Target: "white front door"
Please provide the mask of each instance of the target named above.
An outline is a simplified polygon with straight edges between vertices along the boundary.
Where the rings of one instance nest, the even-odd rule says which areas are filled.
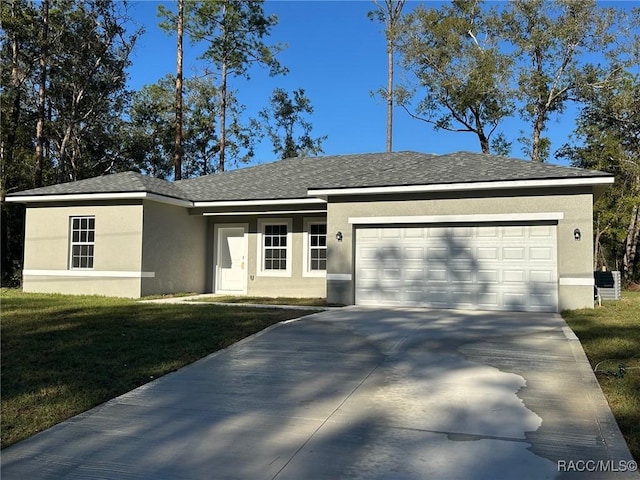
[[[247,254],[246,231],[245,226],[231,226],[227,227],[218,227],[218,232],[217,236],[218,242],[216,266],[216,292],[227,293],[246,293]]]

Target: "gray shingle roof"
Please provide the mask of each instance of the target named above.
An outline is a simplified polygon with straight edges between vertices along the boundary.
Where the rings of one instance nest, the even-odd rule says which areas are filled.
[[[484,154],[461,152],[444,155],[423,154],[415,152],[384,153],[328,156],[321,157],[294,158],[192,179],[170,182],[131,172],[126,172],[20,192],[12,195],[57,195],[87,193],[146,192],[193,201],[225,201],[305,198],[309,189],[335,189],[344,188],[446,184],[497,181],[600,177],[611,177],[608,173],[555,165],[534,163],[527,161]]]
[[[33,196],[79,194],[102,193],[115,193],[148,192],[179,199],[186,199],[185,195],[178,185],[168,181],[144,175],[136,172],[129,171],[109,175],[105,175],[77,181],[58,184],[15,193],[8,196]]]

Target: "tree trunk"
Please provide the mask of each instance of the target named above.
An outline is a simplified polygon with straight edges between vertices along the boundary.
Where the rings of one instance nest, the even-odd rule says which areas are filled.
[[[2,150],[2,163],[3,169],[12,164],[13,162],[16,139],[16,133],[20,122],[21,104],[21,92],[20,88],[21,84],[18,67],[18,42],[15,36],[11,40],[12,64],[11,78],[13,93],[13,99],[11,113],[11,125],[7,135],[7,143]],[[6,171],[2,171],[3,186],[6,179]],[[15,3],[13,3],[12,16],[15,16]],[[2,200],[4,200],[4,188]]]
[[[218,172],[225,172],[225,161],[226,139],[226,121],[227,99],[227,68],[226,63],[223,63],[221,71],[220,108],[220,132],[219,155]]]
[[[226,121],[227,99],[227,63],[224,59],[221,66],[221,77],[220,100],[220,132],[219,153],[218,172],[220,173],[224,172],[225,166],[226,134]],[[221,37],[224,39],[227,33],[225,26],[226,14],[226,5],[223,1],[222,12]]]
[[[531,155],[531,160],[534,162],[541,163],[542,161],[540,149],[540,142],[542,129],[544,128],[544,124],[543,115],[538,115],[534,123],[533,129],[533,133]]]
[[[387,41],[388,71],[387,98],[387,128],[386,151],[391,153],[392,149],[392,139],[393,117],[393,83],[394,65],[393,67],[394,53],[393,41],[390,37]]]
[[[42,28],[40,60],[40,81],[38,99],[38,114],[36,128],[36,154],[34,178],[34,187],[41,187],[43,183],[42,177],[43,173],[44,131],[46,90],[47,72],[47,53],[48,31],[49,0],[43,0],[42,5]]]
[[[598,270],[599,265],[598,264],[601,246],[600,244],[600,240],[602,233],[600,229],[599,221],[596,226],[596,230],[594,240],[594,246],[593,269],[594,271]]]
[[[183,104],[182,86],[183,80],[183,30],[184,0],[178,0],[177,35],[177,67],[175,91],[176,98],[175,127],[174,165],[174,180],[181,180],[182,176],[182,132],[183,114],[182,110]]]
[[[633,208],[625,242],[625,249],[623,259],[623,275],[624,283],[627,284],[631,283],[634,279],[634,268],[635,258],[637,250],[637,246],[640,235],[640,213],[639,208],[636,204]]]

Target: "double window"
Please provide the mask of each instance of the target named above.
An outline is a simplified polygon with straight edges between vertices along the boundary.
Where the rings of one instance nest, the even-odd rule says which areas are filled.
[[[280,276],[291,277],[293,260],[292,247],[293,234],[292,218],[285,219],[258,219],[258,262],[259,268],[256,274],[264,276]],[[313,218],[305,218],[302,239],[303,256],[302,261],[302,276],[324,276],[327,268],[327,227],[325,219]]]
[[[91,216],[83,216],[81,217],[71,217],[70,246],[70,269],[93,269],[94,263],[95,217]]]

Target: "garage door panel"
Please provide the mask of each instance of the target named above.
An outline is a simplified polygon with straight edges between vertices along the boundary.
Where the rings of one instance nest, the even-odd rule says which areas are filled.
[[[540,225],[534,226],[529,227],[529,236],[532,238],[550,238],[548,239],[554,238],[555,226],[547,225]]]
[[[428,282],[448,282],[448,271],[444,268],[428,268],[427,271],[427,278],[426,278]]]
[[[552,251],[553,251],[551,247],[531,247],[529,250],[529,260],[534,261],[542,261],[549,262],[552,258]]]
[[[503,270],[503,282],[508,283],[514,283],[521,284],[526,281],[526,272],[523,268],[518,270]]]
[[[477,307],[483,309],[494,310],[499,309],[500,305],[500,301],[501,295],[494,291],[488,291],[484,292],[479,292],[476,297],[477,301]]]
[[[449,270],[451,271],[451,279],[452,283],[467,283],[471,284],[474,280],[474,275],[472,270],[460,269],[454,269]]]
[[[531,270],[529,273],[529,282],[533,284],[538,283],[546,283],[548,284],[553,282],[556,275],[555,271],[549,270]]]
[[[477,247],[476,250],[476,257],[478,261],[487,262],[493,262],[499,260],[499,249],[496,247]]]
[[[499,237],[499,227],[493,226],[481,226],[476,228],[476,238],[481,239],[491,239],[493,240]]]
[[[476,280],[481,283],[499,283],[500,273],[498,270],[492,270],[484,269],[482,270],[478,270],[476,277]]]
[[[521,226],[510,226],[512,227],[502,229],[502,234],[503,238],[516,238],[523,239],[525,236],[525,227]]]
[[[503,247],[502,250],[502,261],[509,261],[507,262],[516,261],[521,261],[525,260],[525,247]]]
[[[552,225],[522,226],[484,226],[467,227],[416,227],[364,228],[356,230],[356,303],[374,305],[422,305],[437,308],[475,308],[501,310],[557,311],[556,227]]]

